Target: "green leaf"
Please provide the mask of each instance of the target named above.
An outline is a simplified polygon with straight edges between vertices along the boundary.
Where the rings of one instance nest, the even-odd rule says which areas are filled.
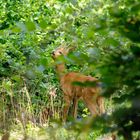
[[[24,23],[22,22],[17,22],[16,25],[17,27],[14,28],[18,28],[14,30],[18,30],[19,27],[21,30],[22,31],[26,31],[26,27]]]
[[[37,69],[39,72],[43,72],[45,69],[46,68],[42,65],[39,65],[37,68]]]
[[[118,46],[119,44],[119,42],[113,38],[107,38],[104,40],[104,44],[108,46],[113,45],[114,46]]]
[[[89,48],[87,51],[91,57],[95,57],[95,58],[100,56],[100,50],[96,47],[92,48]]]
[[[41,20],[39,24],[39,26],[43,29],[45,29],[48,25],[46,21],[47,20]]]
[[[21,32],[21,28],[17,27],[13,27],[15,28],[12,28],[12,32],[17,33]]]
[[[21,78],[20,79],[20,75],[14,75],[13,77],[12,75],[12,80],[15,80],[16,82],[20,82]]]
[[[135,5],[134,3],[134,7],[133,5],[131,9],[132,12],[136,12],[140,11],[140,3],[136,3]]]
[[[28,31],[34,31],[36,28],[36,26],[34,22],[30,21],[26,22],[25,24]]]

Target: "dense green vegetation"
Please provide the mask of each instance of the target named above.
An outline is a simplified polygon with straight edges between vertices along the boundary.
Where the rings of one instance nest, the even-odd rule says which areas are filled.
[[[0,3],[0,86],[0,132],[3,133],[7,131],[16,132],[15,135],[24,136],[29,135],[29,139],[34,138],[35,135],[31,133],[34,129],[37,137],[49,139],[81,139],[87,135],[87,139],[94,139],[107,133],[115,133],[119,139],[124,139],[129,140],[136,139],[140,139],[140,90],[140,4],[139,0],[88,0],[48,0],[1,0]],[[59,82],[54,67],[55,63],[51,57],[51,52],[62,43],[75,47],[73,52],[61,61],[65,61],[70,71],[76,71],[98,77],[102,83],[103,95],[106,99],[106,109],[107,113],[100,117],[94,119],[89,122],[85,121],[72,122],[66,126],[60,128],[60,124],[50,120],[60,120],[63,106],[62,92],[59,86]],[[79,103],[79,116],[88,117],[89,112],[82,103]]]

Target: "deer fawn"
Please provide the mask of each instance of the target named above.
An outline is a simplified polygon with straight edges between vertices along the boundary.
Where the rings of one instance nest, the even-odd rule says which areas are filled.
[[[98,79],[95,78],[90,76],[86,76],[79,73],[73,72],[67,72],[65,66],[66,65],[62,62],[57,64],[56,65],[56,72],[58,73],[60,81],[61,89],[63,90],[64,96],[64,100],[65,102],[63,112],[63,121],[66,121],[67,116],[68,112],[71,102],[73,102],[73,109],[72,114],[75,119],[77,116],[77,112],[78,100],[81,99],[83,100],[91,113],[94,116],[104,113],[104,100],[102,96],[100,94],[101,88],[98,86],[97,86],[99,82]],[[69,52],[72,49],[64,46],[61,46],[52,52],[52,57],[55,61],[58,57],[62,56],[66,56]],[[88,82],[92,82],[96,83],[96,86],[81,86],[76,84],[72,84],[75,82],[84,83]]]

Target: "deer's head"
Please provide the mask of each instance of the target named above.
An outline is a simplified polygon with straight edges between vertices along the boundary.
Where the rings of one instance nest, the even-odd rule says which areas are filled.
[[[61,46],[59,47],[52,52],[52,57],[54,60],[58,58],[60,56],[65,56],[72,50],[74,49],[70,47]]]

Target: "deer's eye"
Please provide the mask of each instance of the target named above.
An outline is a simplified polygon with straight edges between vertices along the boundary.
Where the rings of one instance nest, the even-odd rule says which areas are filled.
[[[61,50],[59,53],[60,54],[62,54]]]

